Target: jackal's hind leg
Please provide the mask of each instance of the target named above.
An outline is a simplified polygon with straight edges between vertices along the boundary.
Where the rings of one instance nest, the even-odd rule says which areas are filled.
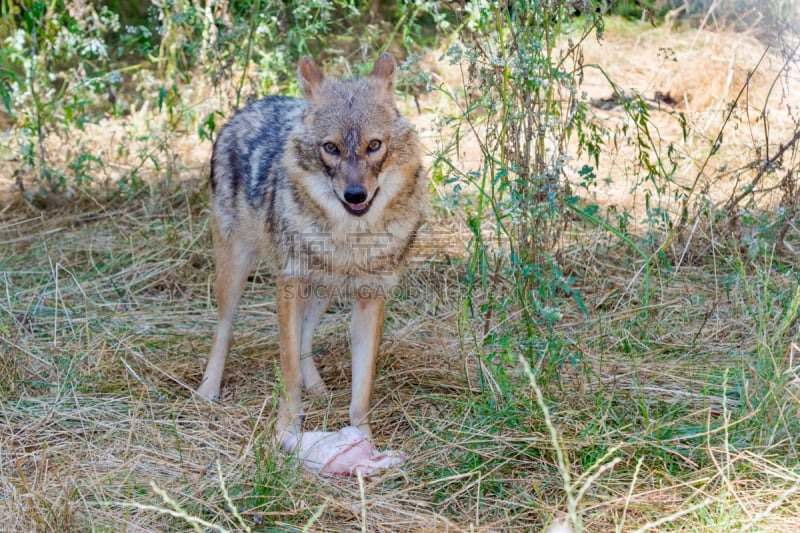
[[[328,390],[317,369],[312,355],[312,345],[314,331],[330,302],[330,294],[326,287],[319,285],[310,285],[307,297],[304,302],[301,344],[300,349],[300,368],[305,390],[312,396],[323,396],[327,394]]]
[[[253,247],[233,237],[223,241],[215,233],[215,261],[216,275],[215,292],[218,311],[218,320],[209,357],[202,381],[196,392],[199,397],[211,401],[218,399],[225,362],[231,346],[233,323],[239,302],[249,274],[255,262],[256,252]]]

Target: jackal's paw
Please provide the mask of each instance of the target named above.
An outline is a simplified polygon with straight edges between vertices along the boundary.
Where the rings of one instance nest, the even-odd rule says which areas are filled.
[[[301,413],[293,417],[288,416],[286,412],[281,412],[280,407],[278,417],[275,423],[274,432],[274,442],[280,446],[285,439],[298,436],[301,432],[303,414]]]
[[[330,394],[329,390],[323,381],[319,381],[305,389],[309,397],[314,398],[327,398]]]
[[[218,388],[211,386],[207,383],[202,383],[194,393],[194,397],[198,399],[210,402],[215,402],[219,400],[220,396],[220,392]]]
[[[363,422],[357,426],[357,429],[363,433],[370,441],[372,438],[372,433],[370,424],[367,422]]]

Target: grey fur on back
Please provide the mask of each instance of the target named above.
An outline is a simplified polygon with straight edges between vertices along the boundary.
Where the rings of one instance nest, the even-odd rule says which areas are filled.
[[[280,179],[285,173],[279,168],[288,137],[306,106],[305,100],[282,96],[272,96],[252,103],[235,113],[233,117],[222,129],[214,147],[211,170],[211,185],[216,196],[233,198],[244,192],[245,197],[252,208],[257,209],[263,207],[269,178]]]

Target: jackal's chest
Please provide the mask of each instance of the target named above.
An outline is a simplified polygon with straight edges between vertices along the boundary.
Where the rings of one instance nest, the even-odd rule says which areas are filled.
[[[285,236],[283,264],[282,269],[284,273],[309,277],[356,278],[369,278],[391,276],[397,271],[396,257],[398,248],[402,245],[394,235],[387,233],[353,233],[335,234],[327,232],[315,232],[313,233],[299,233]]]

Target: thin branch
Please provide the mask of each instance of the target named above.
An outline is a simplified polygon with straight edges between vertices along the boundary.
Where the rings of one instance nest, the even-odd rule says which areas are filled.
[[[744,187],[743,191],[733,198],[725,205],[724,210],[729,211],[733,208],[743,199],[752,193],[754,189],[767,172],[782,158],[784,153],[794,147],[800,139],[800,129],[798,129],[786,144],[782,144],[776,154],[761,164],[758,172],[748,186]]]

